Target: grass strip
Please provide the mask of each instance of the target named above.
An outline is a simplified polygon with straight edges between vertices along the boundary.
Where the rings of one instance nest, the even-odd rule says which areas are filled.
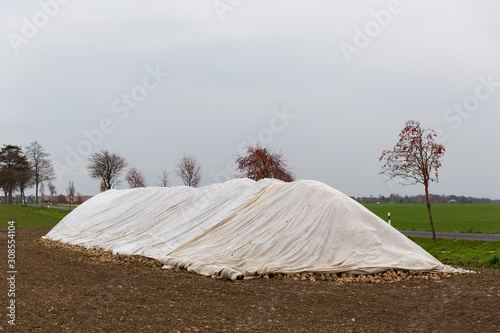
[[[437,259],[443,263],[446,264],[458,266],[467,265],[475,265],[493,267],[500,267],[500,242],[468,240],[438,239],[437,243],[434,243],[431,238],[408,237]]]
[[[59,209],[43,207],[23,206],[13,206],[17,209],[26,211],[45,216],[48,216],[60,219],[64,218],[64,217],[70,213],[70,211],[68,210]]]

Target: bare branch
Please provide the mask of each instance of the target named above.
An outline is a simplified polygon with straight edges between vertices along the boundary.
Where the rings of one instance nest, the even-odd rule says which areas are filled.
[[[201,180],[201,165],[195,157],[191,155],[184,155],[180,161],[176,165],[175,174],[180,177],[184,185],[194,187],[199,187]]]
[[[170,172],[163,168],[162,171],[162,175],[160,177],[160,182],[159,186],[162,187],[168,187],[169,185],[169,178]]]

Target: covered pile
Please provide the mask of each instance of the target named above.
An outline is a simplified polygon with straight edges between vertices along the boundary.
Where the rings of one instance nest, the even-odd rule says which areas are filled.
[[[248,179],[236,179],[228,182],[197,189],[187,187],[111,190],[96,196],[77,208],[48,233],[45,238],[65,243],[107,250],[126,255],[141,255],[156,259],[168,267],[181,267],[203,275],[235,279],[275,273],[287,274],[300,272],[365,274],[383,272],[391,269],[434,272],[457,272],[454,268],[442,264],[420,247],[348,196],[322,183],[314,181],[299,181],[288,183],[272,180],[253,181]]]

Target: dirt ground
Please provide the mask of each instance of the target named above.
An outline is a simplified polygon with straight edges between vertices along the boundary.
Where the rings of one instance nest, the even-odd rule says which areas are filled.
[[[51,228],[21,228],[16,231],[17,250],[16,301],[16,327],[9,325],[7,321],[8,284],[3,283],[2,298],[2,317],[0,331],[25,332],[237,332],[265,331],[286,332],[500,332],[500,269],[469,267],[480,273],[448,277],[437,281],[420,279],[389,283],[315,281],[258,279],[233,282],[208,278],[183,271],[162,270],[156,262],[138,257],[103,255],[96,251],[77,250],[60,246],[51,246],[40,240]],[[2,277],[7,273],[7,231],[1,229],[0,238]]]

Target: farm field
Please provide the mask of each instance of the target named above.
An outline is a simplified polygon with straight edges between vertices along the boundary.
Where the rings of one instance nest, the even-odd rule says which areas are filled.
[[[397,332],[401,331],[412,332],[427,331],[454,332],[464,330],[471,332],[492,332],[500,330],[500,319],[494,314],[500,312],[500,306],[497,301],[500,294],[499,242],[460,241],[440,240],[434,245],[430,239],[411,238],[444,263],[477,271],[477,274],[458,275],[436,281],[424,279],[379,283],[316,281],[258,279],[235,282],[213,279],[180,270],[162,270],[158,262],[140,257],[115,256],[108,252],[49,245],[41,239],[68,211],[29,209],[0,205],[0,218],[4,229],[0,231],[0,248],[7,248],[7,221],[16,220],[17,276],[17,312],[16,327],[6,327],[6,321],[0,322],[0,331],[72,332],[99,331],[242,332],[248,331],[329,332]],[[0,265],[5,266],[6,256],[1,256]]]
[[[436,231],[465,232],[500,233],[500,204],[433,204],[431,207],[433,215]],[[391,221],[393,226],[398,229],[415,230],[430,230],[430,222],[425,204],[365,204],[364,206],[385,221],[387,221],[387,213],[391,212]]]
[[[349,332],[499,332],[500,319],[497,315],[500,311],[500,268],[462,266],[474,270],[477,274],[458,275],[438,280],[422,279],[378,283],[286,280],[270,279],[257,279],[234,282],[209,278],[181,270],[162,270],[159,264],[136,257],[116,256],[93,250],[78,250],[61,246],[49,246],[39,238],[49,231],[51,227],[17,228],[16,241],[18,251],[16,297],[17,310],[15,327],[7,327],[5,317],[0,324],[0,331],[25,332],[95,332],[99,331],[126,332]],[[7,230],[0,230],[0,248],[6,248]],[[0,265],[6,267],[6,255],[0,257]]]

